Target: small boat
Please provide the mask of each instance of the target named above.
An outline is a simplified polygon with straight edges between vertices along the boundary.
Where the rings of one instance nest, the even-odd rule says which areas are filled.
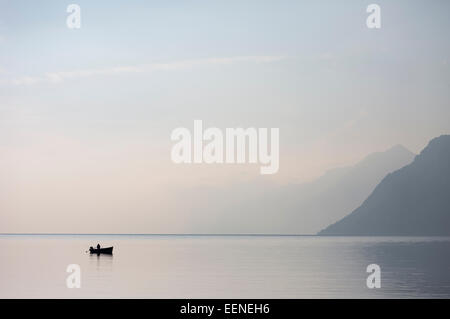
[[[112,254],[113,250],[113,247],[109,247],[105,248],[95,249],[92,247],[91,246],[89,250],[90,254]]]

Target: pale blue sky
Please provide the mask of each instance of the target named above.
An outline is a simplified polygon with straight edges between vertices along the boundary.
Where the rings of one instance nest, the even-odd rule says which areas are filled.
[[[280,183],[300,182],[314,178],[330,168],[355,163],[369,153],[384,150],[396,144],[402,144],[414,152],[420,151],[430,139],[450,131],[450,43],[448,39],[450,2],[445,1],[109,1],[0,1],[0,150],[1,154],[0,185],[8,196],[4,209],[12,229],[29,229],[19,221],[24,220],[31,208],[41,212],[57,211],[50,195],[63,182],[61,205],[71,200],[74,192],[86,192],[82,206],[89,212],[95,211],[94,201],[82,186],[90,183],[98,177],[99,204],[104,211],[110,196],[122,194],[123,204],[132,202],[139,207],[157,189],[161,201],[152,204],[167,215],[170,210],[162,198],[172,198],[171,189],[208,184],[226,185],[258,177],[259,166],[226,168],[218,166],[174,168],[170,160],[170,131],[179,126],[192,127],[193,119],[202,119],[205,126],[228,127],[280,127],[280,172],[266,179]],[[376,2],[381,6],[382,27],[378,31],[366,28],[366,5]],[[74,2],[81,6],[82,28],[70,31],[66,25],[66,6]],[[103,172],[109,185],[132,184],[133,195],[123,195],[122,189],[108,190],[98,172]]]

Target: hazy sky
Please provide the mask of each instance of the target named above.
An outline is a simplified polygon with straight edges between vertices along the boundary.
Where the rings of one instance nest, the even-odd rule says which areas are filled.
[[[190,232],[190,226],[196,219],[195,210],[186,206],[185,192],[204,187],[231,187],[249,182],[285,184],[311,180],[330,168],[355,163],[371,152],[384,150],[399,143],[418,153],[431,138],[450,131],[450,80],[449,1],[241,1],[0,1],[0,232]],[[259,176],[259,165],[175,165],[170,161],[171,131],[178,127],[192,128],[194,119],[202,119],[205,127],[275,127],[280,129],[280,168],[277,175]],[[66,8],[72,2],[81,6],[81,29],[68,29]],[[381,29],[368,29],[366,8],[372,2],[381,6]],[[206,198],[205,205],[215,205]]]

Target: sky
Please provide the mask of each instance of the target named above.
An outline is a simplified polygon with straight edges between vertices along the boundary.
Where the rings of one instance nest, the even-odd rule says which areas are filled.
[[[0,6],[0,232],[141,233],[189,233],[198,218],[185,195],[202,188],[217,187],[241,189],[245,185],[302,183],[313,180],[331,168],[355,164],[369,154],[401,144],[417,154],[432,138],[450,132],[450,43],[448,39],[450,3],[446,1],[220,1],[1,1]],[[193,120],[202,119],[204,127],[233,128],[237,127],[280,128],[280,167],[277,174],[260,176],[259,165],[175,165],[170,158],[172,130],[179,127],[193,128]],[[368,29],[366,6],[375,2],[381,6],[381,29]],[[66,7],[73,2],[81,7],[81,29],[68,29]],[[205,198],[205,205],[216,205]]]

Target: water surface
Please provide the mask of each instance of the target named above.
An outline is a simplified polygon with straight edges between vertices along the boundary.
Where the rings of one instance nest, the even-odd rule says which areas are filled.
[[[431,297],[450,298],[450,238],[375,237],[257,236],[204,236],[112,235],[0,235],[0,298],[238,298],[424,298]],[[381,265],[381,289],[368,289],[366,285],[366,266],[373,263]],[[81,268],[81,289],[68,289],[66,285],[68,264],[78,264]],[[87,254],[86,249],[98,243],[104,246],[114,246],[114,256]]]

